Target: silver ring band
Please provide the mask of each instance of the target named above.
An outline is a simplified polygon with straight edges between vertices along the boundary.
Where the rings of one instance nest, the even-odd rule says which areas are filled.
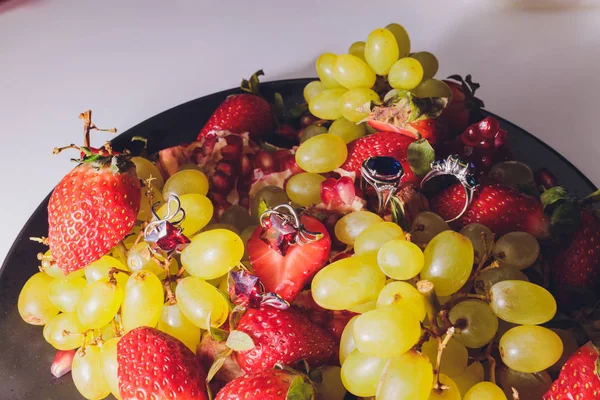
[[[361,184],[364,188],[366,183],[373,187],[377,195],[378,199],[377,213],[382,214],[387,209],[392,197],[398,190],[404,171],[399,161],[393,157],[385,156],[376,156],[366,159],[361,166],[361,173],[362,179]]]

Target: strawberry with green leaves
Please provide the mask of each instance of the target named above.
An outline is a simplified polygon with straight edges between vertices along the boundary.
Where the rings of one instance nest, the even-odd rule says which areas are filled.
[[[576,399],[585,400],[600,400],[600,365],[599,350],[592,342],[588,342],[569,358],[562,368],[559,376],[553,383],[547,393],[543,395],[543,400],[572,400]]]
[[[291,399],[298,400],[313,400],[315,397],[315,389],[308,379],[303,375],[282,369],[269,369],[264,371],[254,372],[238,378],[230,382],[218,392],[215,400],[287,400]]]
[[[89,130],[96,128],[91,122],[91,111],[81,114],[86,123],[85,147],[78,147],[73,145],[66,148],[75,148],[81,151],[82,157],[78,160],[79,164],[61,180],[51,195],[48,206],[48,220],[49,226],[48,241],[52,255],[58,266],[65,274],[82,268],[103,256],[129,233],[135,223],[141,200],[141,187],[139,179],[136,175],[136,168],[128,155],[114,153],[110,148],[96,149],[89,147]],[[55,149],[56,154],[64,149]]]

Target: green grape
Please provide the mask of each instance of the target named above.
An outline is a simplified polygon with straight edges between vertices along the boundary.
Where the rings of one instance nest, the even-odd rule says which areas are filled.
[[[450,228],[446,222],[437,214],[427,211],[425,211],[418,214],[414,219],[411,225],[411,241],[416,244],[421,245],[425,245],[441,232],[450,230]]]
[[[575,352],[579,349],[579,345],[576,340],[572,331],[568,330],[556,329],[551,329],[560,337],[563,344],[563,352],[559,360],[553,365],[549,367],[548,372],[558,374],[562,367]]]
[[[146,192],[148,192],[148,188],[143,186],[142,191],[142,195],[140,204],[140,208],[138,212],[137,219],[139,221],[150,221],[153,216],[151,209],[151,205],[149,200],[147,197]],[[153,205],[158,203],[158,206],[164,204],[163,197],[161,191],[155,186],[151,184],[150,188],[152,195],[152,201]]]
[[[457,376],[453,375],[453,379],[457,386],[460,392],[461,396],[464,396],[469,389],[476,384],[484,380],[484,370],[482,364],[478,361],[474,361],[472,364],[468,365],[463,373]]]
[[[351,393],[357,396],[365,397],[374,396],[385,366],[388,360],[387,358],[382,358],[361,353],[359,350],[355,350],[347,356],[347,357],[341,368],[341,378],[345,388]]]
[[[366,61],[365,56],[365,42],[363,41],[357,41],[352,44],[349,48],[348,53],[357,57],[364,61]]]
[[[163,304],[163,287],[161,282],[158,277],[151,272],[142,270],[132,274],[125,288],[121,314],[123,329],[127,332],[139,326],[146,326],[153,327],[157,324]]]
[[[135,272],[143,270],[151,272],[162,279],[166,276],[166,273],[163,266],[159,264],[159,260],[164,261],[161,256],[152,252],[149,245],[145,241],[140,241],[139,243],[131,247],[127,254],[127,265],[130,271]],[[176,265],[177,263],[175,259],[171,259],[171,263]],[[125,287],[125,283],[121,286]]]
[[[319,123],[315,123],[310,125],[303,129],[301,134],[300,135],[300,143],[303,143],[312,137],[327,133],[328,129],[324,126]]]
[[[494,314],[488,304],[482,301],[470,299],[457,304],[450,310],[449,317],[450,320],[457,330],[454,336],[457,340],[467,347],[472,348],[480,348],[492,341],[498,329],[498,319]]]
[[[55,348],[59,350],[69,350],[76,349],[82,345],[83,341],[83,334],[87,328],[81,324],[76,314],[72,312],[67,313],[62,313],[52,318],[45,326],[43,331],[43,335],[47,342],[51,344]]]
[[[258,191],[254,196],[251,201],[251,206],[250,208],[251,216],[255,217],[255,220],[258,221],[258,218],[263,211],[265,211],[261,209],[261,203],[265,202],[264,203],[268,208],[272,208],[278,205],[287,203],[291,200],[287,196],[286,192],[281,188],[277,186],[265,186]]]
[[[526,164],[516,161],[505,161],[493,165],[489,172],[488,171],[487,179],[495,183],[500,183],[522,191],[528,190],[532,193],[537,193],[537,189],[534,174],[531,168]]]
[[[199,194],[184,194],[179,196],[181,207],[185,212],[185,218],[180,225],[183,230],[183,234],[189,237],[204,228],[212,218],[213,214],[213,204],[205,195]],[[163,204],[157,211],[158,217],[163,218],[166,216],[169,204]],[[181,219],[181,214],[177,214],[169,221],[177,221]]]
[[[451,100],[452,96],[452,92],[448,85],[444,82],[436,79],[430,79],[424,81],[418,86],[411,91],[416,96],[420,98],[439,97],[445,97]]]
[[[369,111],[358,110],[370,102],[380,103],[380,97],[375,91],[365,88],[357,88],[349,90],[342,95],[340,99],[340,104],[342,116],[352,122],[358,123],[368,117],[370,112]]]
[[[365,58],[368,64],[374,72],[378,75],[384,76],[388,74],[392,65],[399,59],[399,47],[393,34],[389,30],[380,28],[375,30],[370,33],[365,44]]]
[[[521,399],[542,399],[543,395],[549,390],[552,383],[552,380],[549,374],[545,371],[537,373],[522,373],[503,366],[497,373],[497,380],[499,385],[504,391],[507,398],[512,398],[512,388],[516,389]]]
[[[507,400],[507,399],[503,391],[495,384],[491,382],[481,382],[476,384],[467,392],[463,398],[463,400]]]
[[[504,363],[510,368],[517,371],[531,373],[543,371],[554,364],[561,357],[563,350],[563,344],[559,336],[551,330],[546,328],[534,325],[523,325],[512,328],[505,333],[500,340],[499,347],[499,352]]]
[[[160,171],[153,162],[145,158],[141,157],[132,157],[131,160],[136,166],[136,174],[139,178],[145,182],[150,178],[153,178],[150,183],[160,190],[164,185],[164,180],[162,175]]]
[[[555,300],[551,294],[547,290],[542,287],[526,281],[510,280],[506,280],[493,285],[490,291],[491,300],[490,304],[493,311],[498,317],[506,321],[518,324],[529,324],[533,325],[542,324],[552,319],[556,313],[557,305]]]
[[[353,245],[357,237],[366,229],[370,226],[383,221],[383,219],[377,214],[367,211],[356,211],[346,215],[336,222],[334,229],[337,239],[346,244]]]
[[[326,87],[320,80],[316,80],[316,81],[309,82],[305,87],[303,91],[304,98],[307,103],[318,94],[322,92],[322,91],[326,89]]]
[[[408,280],[418,275],[424,267],[424,255],[422,250],[414,243],[401,239],[394,239],[384,244],[379,251],[377,256],[378,264],[383,272],[390,278],[398,280]]]
[[[45,273],[39,272],[29,278],[21,290],[18,300],[18,310],[21,317],[26,323],[33,325],[44,325],[59,313],[59,309],[49,300],[49,286],[55,279]]]
[[[223,229],[231,231],[236,234],[239,235],[240,233],[236,227],[232,225],[228,224],[218,223],[213,223],[215,224],[210,224],[206,226],[203,230],[204,232],[217,229]]]
[[[123,298],[123,290],[118,284],[105,280],[98,280],[90,284],[83,290],[76,308],[76,312],[80,322],[88,329],[96,329],[101,328],[109,323],[114,317],[122,304]]]
[[[505,320],[499,319],[498,322],[499,322],[498,329],[493,341],[495,343],[499,343],[500,340],[503,335],[509,330],[519,325],[504,321]]]
[[[250,215],[248,209],[242,206],[238,205],[230,205],[224,212],[219,219],[219,223],[232,225],[240,232],[241,232],[248,227],[255,224],[254,219]]]
[[[450,376],[456,376],[464,373],[468,362],[468,352],[465,346],[452,337],[443,351],[440,366],[440,372]],[[436,365],[439,343],[438,339],[432,338],[423,344],[422,349],[422,353],[428,357],[432,365]]]
[[[536,238],[532,235],[526,232],[510,232],[499,238],[494,247],[493,252],[494,256],[499,262],[501,266],[508,266],[520,269],[524,269],[534,264],[538,257],[540,252],[540,247]]]
[[[377,400],[428,400],[434,378],[433,372],[433,368],[427,357],[413,349],[397,357],[389,360],[384,369],[377,391],[376,396]]]
[[[335,135],[319,135],[307,140],[298,147],[295,155],[295,159],[299,167],[308,172],[317,173],[323,173],[330,172],[340,167],[345,161],[348,153],[346,143],[339,137]]]
[[[320,368],[322,377],[322,381],[317,383],[317,391],[316,400],[344,400],[347,391],[342,381],[341,374],[341,368],[337,366],[327,365]]]
[[[401,227],[395,223],[391,222],[378,222],[369,226],[360,233],[356,238],[354,242],[354,250],[356,254],[365,254],[371,252],[378,252],[383,245],[388,242],[395,239],[401,240],[405,240],[405,234]]]
[[[419,321],[423,321],[426,315],[426,301],[423,295],[415,288],[407,282],[396,281],[392,281],[385,286],[380,292],[376,304],[377,308],[388,306],[395,306],[401,309],[410,311]]]
[[[81,395],[87,399],[94,400],[106,398],[110,393],[110,388],[104,377],[102,363],[101,350],[99,346],[86,346],[85,349],[81,348],[77,351],[73,359],[71,374],[75,385]]]
[[[225,229],[216,229],[198,234],[191,239],[191,243],[181,252],[181,261],[183,266],[188,273],[193,276],[204,279],[213,279],[222,276],[227,273],[240,262],[244,253],[244,244],[239,236],[233,232]]]
[[[342,96],[349,90],[345,88],[335,88],[331,89],[327,89],[314,96],[309,103],[309,111],[317,118],[328,120],[334,120],[341,117],[342,113],[340,107]]]
[[[355,322],[358,317],[358,315],[350,319],[350,320],[346,325],[342,333],[340,340],[339,357],[340,365],[343,365],[345,361],[349,354],[353,352],[356,348],[353,331]]]
[[[388,79],[390,86],[395,89],[406,90],[412,90],[420,84],[423,78],[424,73],[423,68],[420,63],[416,59],[409,57],[404,57],[395,62],[392,66],[389,72]]]
[[[421,65],[423,69],[423,80],[427,80],[433,78],[438,71],[439,65],[437,58],[431,53],[426,51],[422,51],[420,52],[414,53],[410,56],[417,60]]]
[[[342,54],[337,56],[333,66],[333,75],[337,82],[348,89],[359,88],[370,88],[375,84],[376,76],[367,63],[360,58],[349,54]]]
[[[380,270],[373,255],[357,255],[333,262],[322,269],[313,278],[311,290],[313,298],[317,304],[324,308],[334,310],[342,310],[375,300],[379,292],[385,286],[385,276]]]
[[[337,136],[343,139],[345,143],[348,143],[359,138],[364,136],[366,133],[366,129],[363,123],[358,124],[347,119],[343,117],[334,121],[331,125],[328,132]]]
[[[493,244],[494,236],[491,230],[485,225],[477,223],[471,223],[461,229],[460,233],[468,238],[472,243],[474,251],[474,259],[475,263],[479,263],[482,257],[491,252]]]
[[[186,194],[194,194],[207,195],[209,186],[208,179],[204,173],[198,170],[192,169],[185,169],[174,174],[166,181],[162,190],[164,200],[167,201],[172,194],[180,197]]]
[[[201,332],[200,328],[191,323],[183,314],[177,304],[173,304],[165,303],[162,309],[157,326],[158,329],[178,339],[186,345],[191,350],[195,353],[201,338]]]
[[[461,396],[460,391],[457,384],[451,378],[444,374],[440,374],[439,380],[441,384],[445,386],[445,388],[432,388],[430,396],[428,400],[461,400]]]
[[[425,264],[421,274],[421,278],[432,282],[438,295],[443,296],[447,296],[456,292],[467,282],[472,270],[474,259],[473,247],[469,239],[458,233],[451,231],[444,231],[433,238],[428,244],[424,252],[425,260]]]
[[[396,306],[388,306],[369,311],[359,316],[355,322],[353,331],[356,347],[363,353],[374,356],[386,358],[397,357],[412,348],[418,341],[421,335],[421,330],[420,321],[416,318],[412,312],[405,308],[400,308]]]
[[[357,313],[362,314],[375,309],[376,307],[376,300],[372,300],[365,303],[359,304],[348,308],[348,312],[349,311]]]
[[[407,32],[403,26],[399,24],[395,23],[390,24],[385,27],[392,33],[395,39],[399,49],[399,57],[405,57],[409,55],[411,45],[409,36]]]
[[[306,207],[316,204],[321,203],[321,184],[326,178],[318,174],[306,172],[307,173],[300,173],[293,176],[289,179],[286,185],[286,193],[291,200],[301,206]]]
[[[528,277],[518,269],[506,266],[504,267],[500,267],[488,269],[478,274],[475,279],[474,284],[475,291],[481,294],[488,293],[493,285],[499,282],[511,280],[529,281]]]
[[[112,338],[112,339],[105,341],[102,346],[100,354],[102,370],[104,378],[113,396],[114,396],[119,400],[121,400],[118,383],[118,373],[117,350],[117,345],[120,338]]]
[[[195,277],[188,277],[181,280],[176,287],[176,299],[180,309],[184,316],[193,324],[203,329],[208,329],[207,320],[210,313],[211,326],[217,327],[222,325],[227,319],[229,307],[226,301],[216,288],[202,280]]]
[[[324,53],[317,58],[316,65],[316,70],[321,82],[325,85],[326,88],[336,88],[342,86],[336,80],[334,76],[334,64],[337,58],[336,54],[330,53]]]
[[[48,296],[53,305],[63,312],[73,312],[79,299],[81,293],[88,283],[85,279],[78,277],[68,278],[56,279],[51,282],[48,288]]]
[[[121,261],[113,257],[105,255],[99,259],[87,265],[84,269],[84,273],[88,283],[95,282],[101,280],[106,280],[110,277],[109,273],[112,268],[116,268],[122,270],[127,271],[128,269]],[[119,286],[123,288],[130,276],[122,272],[118,272],[114,275]]]

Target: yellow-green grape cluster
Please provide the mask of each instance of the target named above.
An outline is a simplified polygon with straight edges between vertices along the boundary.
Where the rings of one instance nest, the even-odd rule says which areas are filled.
[[[538,257],[540,252],[540,247],[536,238],[532,235],[526,232],[510,232],[499,238],[495,244],[493,250],[495,259],[504,267],[511,267],[519,269],[524,269],[529,267],[534,264]]]
[[[304,173],[300,173],[293,176],[288,180],[286,187],[286,192],[290,200],[299,205],[305,207],[315,204],[321,203],[320,191],[321,183],[326,179],[322,176],[315,173],[306,172]]]
[[[301,144],[297,150],[295,155],[295,159],[298,165],[304,170],[315,174],[330,172],[340,167],[346,160],[348,153],[346,142],[340,136],[329,134],[323,134],[312,137]],[[340,115],[330,119],[336,119],[342,117]]]

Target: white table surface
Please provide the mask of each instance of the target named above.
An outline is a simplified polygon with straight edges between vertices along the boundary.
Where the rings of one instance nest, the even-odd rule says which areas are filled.
[[[316,0],[295,1],[275,0],[255,1],[124,0],[0,0],[0,135],[2,139],[0,207],[3,216],[0,231],[0,261],[4,258],[11,244],[30,214],[71,167],[68,154],[51,157],[53,147],[81,141],[81,123],[77,114],[91,107],[99,127],[117,127],[121,132],[163,110],[206,94],[239,85],[240,79],[263,67],[267,80],[315,76],[314,61],[322,51],[345,52],[353,41],[364,40],[372,29],[397,21],[408,29],[415,50],[429,50],[437,55],[441,63],[439,76],[471,73],[482,85],[479,95],[484,100],[488,109],[525,128],[565,155],[594,182],[600,185],[600,131],[598,124],[600,85],[600,9],[591,7],[558,9],[526,10],[497,5],[501,0],[338,1]],[[100,145],[106,138],[95,134],[95,144]]]

